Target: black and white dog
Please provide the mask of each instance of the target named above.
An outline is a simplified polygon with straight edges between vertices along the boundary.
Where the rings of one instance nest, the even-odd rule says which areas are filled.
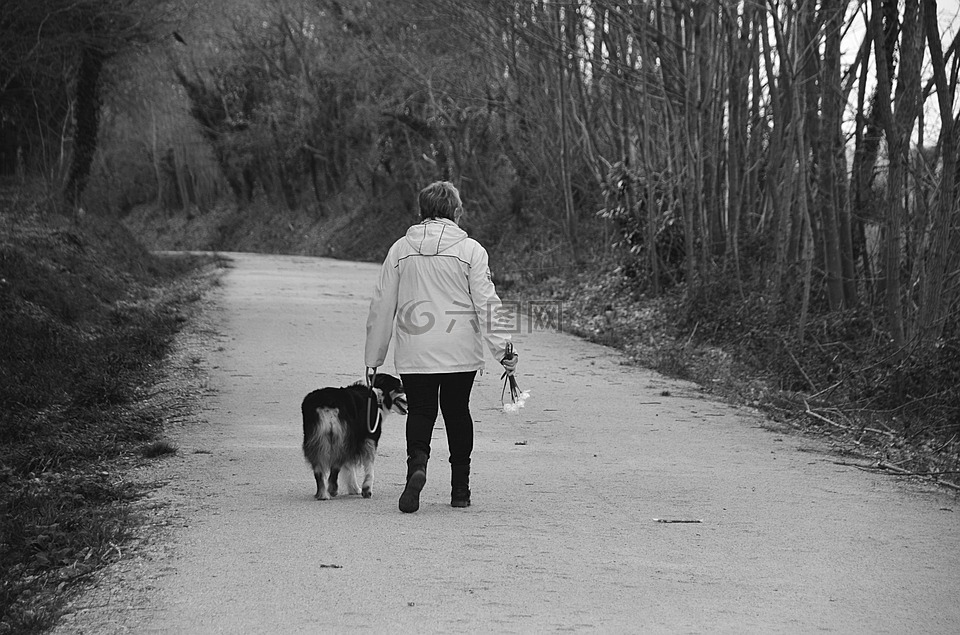
[[[316,500],[327,500],[338,494],[338,477],[341,469],[345,470],[347,494],[361,493],[364,498],[371,497],[374,477],[374,463],[381,431],[380,423],[388,413],[393,412],[403,415],[407,413],[406,397],[400,380],[390,375],[377,374],[371,390],[363,382],[340,388],[326,387],[309,393],[302,402],[303,429],[303,454],[312,467],[317,486]],[[364,471],[362,491],[357,483],[357,471],[362,467]]]

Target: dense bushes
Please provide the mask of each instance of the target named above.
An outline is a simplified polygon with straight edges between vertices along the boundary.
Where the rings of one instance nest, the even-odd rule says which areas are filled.
[[[829,311],[815,303],[815,308],[822,310],[810,317],[804,333],[798,333],[796,318],[780,305],[771,305],[762,288],[740,288],[731,283],[716,282],[702,288],[675,313],[684,332],[695,333],[699,341],[728,349],[746,366],[771,378],[779,389],[807,395],[817,404],[842,409],[849,417],[859,413],[873,416],[885,413],[891,419],[887,424],[891,429],[916,435],[951,435],[960,432],[960,340],[956,336],[956,324],[952,322],[936,345],[923,348],[917,345],[902,349],[895,347],[886,335],[879,309],[867,306],[841,311]]]

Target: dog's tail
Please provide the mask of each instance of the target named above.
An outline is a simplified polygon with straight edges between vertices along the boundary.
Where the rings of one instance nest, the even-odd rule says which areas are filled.
[[[333,456],[342,453],[347,429],[342,424],[343,408],[350,409],[349,402],[344,403],[338,389],[326,388],[309,393],[302,403],[303,431],[303,450],[305,458],[315,467],[321,461],[320,456]]]
[[[322,433],[322,414],[334,405],[330,394],[322,389],[309,393],[304,399],[301,406],[303,429],[303,452],[308,461],[314,462],[317,455],[318,446]]]

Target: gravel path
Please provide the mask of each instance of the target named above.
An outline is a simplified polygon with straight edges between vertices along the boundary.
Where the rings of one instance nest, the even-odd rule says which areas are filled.
[[[163,482],[142,505],[148,524],[134,550],[102,575],[95,588],[74,602],[57,633],[543,632],[547,631],[765,633],[779,632],[956,633],[960,625],[960,504],[955,497],[915,484],[838,465],[817,441],[770,430],[757,414],[705,399],[694,386],[622,364],[618,353],[559,332],[524,327],[515,340],[521,356],[519,382],[533,394],[518,415],[500,412],[500,375],[493,369],[478,380],[472,403],[476,427],[472,508],[450,509],[446,441],[440,424],[435,432],[433,455],[419,513],[407,515],[396,510],[404,475],[403,418],[385,421],[373,499],[348,496],[325,502],[313,501],[314,480],[300,453],[299,401],[313,387],[348,384],[361,378],[364,320],[377,266],[323,259],[232,254],[233,263],[206,317],[217,331],[187,344],[181,363],[203,367],[207,379],[199,417],[170,431],[181,452],[129,477]],[[701,521],[664,523],[653,519]]]

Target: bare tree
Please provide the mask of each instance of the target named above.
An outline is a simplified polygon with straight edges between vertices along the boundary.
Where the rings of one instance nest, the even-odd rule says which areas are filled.
[[[4,120],[14,121],[30,139],[26,144],[33,155],[27,158],[34,170],[50,170],[52,163],[64,166],[62,186],[65,203],[77,206],[87,182],[97,145],[100,119],[102,77],[105,64],[123,51],[168,36],[165,30],[172,3],[157,4],[145,1],[101,0],[77,0],[67,3],[44,0],[28,3],[5,0],[0,7],[0,91],[0,113]],[[66,148],[66,139],[73,139],[72,148]],[[51,152],[52,147],[62,147],[61,152]]]
[[[929,224],[929,239],[924,241],[926,246],[922,259],[920,311],[918,326],[922,339],[927,342],[936,341],[942,334],[949,308],[956,303],[958,294],[956,285],[951,286],[947,283],[956,276],[958,261],[955,248],[951,251],[950,244],[956,245],[958,234],[956,219],[957,215],[957,156],[958,148],[956,122],[953,112],[956,83],[956,64],[953,83],[949,85],[946,73],[947,64],[942,51],[940,33],[937,21],[937,0],[923,0],[923,21],[929,49],[940,114],[940,154],[942,161],[939,186],[935,198],[934,211]]]

